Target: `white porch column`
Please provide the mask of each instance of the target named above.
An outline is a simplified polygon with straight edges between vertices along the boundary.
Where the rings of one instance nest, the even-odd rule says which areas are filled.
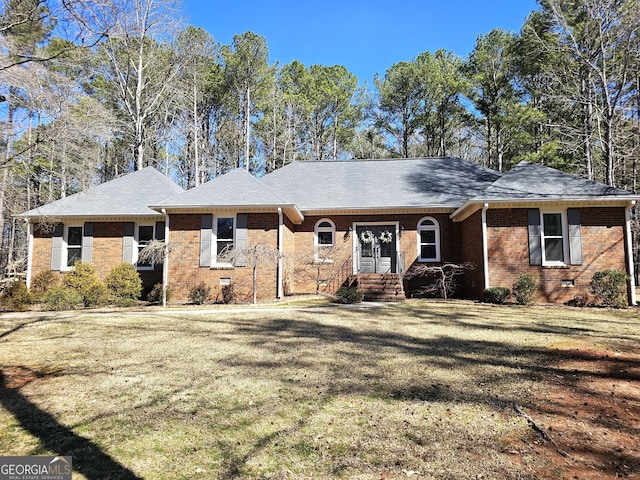
[[[482,210],[481,214],[482,222],[482,237],[483,259],[484,283],[484,289],[490,288],[489,277],[488,252],[488,246],[487,223],[487,211],[489,207],[489,203],[485,203]]]

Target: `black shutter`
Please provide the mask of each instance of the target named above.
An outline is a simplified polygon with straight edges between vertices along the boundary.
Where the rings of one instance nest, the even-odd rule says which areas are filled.
[[[92,263],[92,250],[93,244],[94,226],[94,222],[86,222],[84,225],[83,232],[81,254],[81,258],[83,262]]]
[[[583,261],[582,243],[581,236],[581,213],[579,209],[575,208],[567,208],[567,214],[569,233],[569,243],[570,265],[582,265]]]
[[[61,269],[62,248],[63,242],[63,237],[64,225],[61,223],[57,223],[53,233],[52,240],[51,262],[50,266],[52,271],[60,271]]]
[[[122,258],[123,262],[133,263],[133,252],[134,234],[135,224],[132,222],[127,222],[124,224],[123,245],[123,256]]]
[[[200,267],[211,267],[211,251],[212,229],[212,214],[201,214],[201,227],[200,231],[201,235],[200,242]]]
[[[539,209],[528,209],[528,227],[529,249],[529,257],[531,265],[542,265],[541,235],[540,214]]]
[[[239,213],[236,217],[236,230],[235,243],[234,247],[238,250],[239,254],[235,257],[235,266],[240,267],[246,266],[246,256],[241,253],[246,250],[247,244],[248,216],[248,214],[244,213]]]

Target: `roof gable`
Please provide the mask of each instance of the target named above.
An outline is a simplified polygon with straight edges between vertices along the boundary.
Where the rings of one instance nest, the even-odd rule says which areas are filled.
[[[52,218],[67,217],[132,216],[159,216],[158,212],[150,209],[149,205],[170,196],[183,192],[183,189],[167,177],[152,167],[147,167],[140,170],[92,187],[88,189],[31,210],[20,215],[24,217],[48,217]]]
[[[197,187],[153,205],[154,208],[220,207],[261,206],[280,206],[288,204],[285,200],[248,172],[242,169],[236,169],[207,182]]]
[[[595,182],[550,168],[536,163],[522,162],[503,175],[489,186],[476,198],[483,200],[541,199],[554,198],[558,200],[591,197],[606,197],[629,196],[629,192]]]

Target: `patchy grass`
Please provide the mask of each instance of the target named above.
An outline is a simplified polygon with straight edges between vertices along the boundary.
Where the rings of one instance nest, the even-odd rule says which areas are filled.
[[[544,426],[570,420],[572,412],[560,412],[564,393],[558,387],[575,388],[577,380],[593,374],[627,384],[626,411],[640,418],[639,369],[640,322],[636,310],[505,307],[460,303],[414,301],[377,308],[344,308],[317,306],[315,299],[281,309],[227,310],[212,313],[151,310],[121,313],[85,312],[42,316],[0,315],[0,404],[0,455],[72,454],[77,478],[143,478],[164,479],[197,478],[438,478],[571,478],[580,460],[567,438],[551,430],[556,445],[546,442],[514,408],[515,403]],[[576,359],[575,352],[588,350],[626,357],[624,379],[617,368],[595,368],[584,355]],[[636,446],[625,446],[626,476],[640,475],[640,455]],[[616,422],[606,418],[597,428],[617,432]],[[637,422],[625,425],[631,438],[638,438],[640,427]],[[608,475],[607,465],[594,464],[592,470]],[[548,456],[549,451],[568,450],[568,456]]]

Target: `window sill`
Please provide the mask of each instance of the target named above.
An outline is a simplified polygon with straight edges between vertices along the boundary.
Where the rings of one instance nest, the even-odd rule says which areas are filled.
[[[569,269],[570,267],[570,265],[566,264],[543,264],[542,267],[544,269]]]
[[[442,260],[438,259],[426,259],[418,258],[418,260],[416,260],[420,263],[438,263]]]
[[[232,270],[235,268],[232,264],[228,263],[216,263],[212,265],[211,265],[210,269],[213,270]]]

